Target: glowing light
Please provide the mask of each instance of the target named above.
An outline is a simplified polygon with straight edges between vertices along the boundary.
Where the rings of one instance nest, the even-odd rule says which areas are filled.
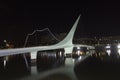
[[[6,65],[7,61],[5,59],[4,61],[4,67],[6,67]]]
[[[88,50],[89,50],[88,46],[87,49]]]
[[[120,49],[118,49],[118,52],[120,56]]]
[[[106,50],[106,51],[110,57],[111,52],[110,48],[109,50]]]
[[[85,52],[80,52],[80,55],[83,55],[84,53]]]
[[[8,41],[4,40],[5,43]]]
[[[60,58],[62,56],[62,52],[60,51],[59,55],[60,53]]]
[[[81,56],[77,59],[80,60],[82,59],[82,56]]]
[[[36,59],[37,53],[38,52],[31,52],[30,56],[31,54],[31,59]]]
[[[80,49],[80,47],[77,47],[77,49]]]
[[[80,55],[80,51],[78,49],[77,54]]]
[[[73,63],[75,62],[75,59],[72,59]]]
[[[11,45],[7,44],[5,45],[8,47]]]
[[[120,44],[116,47],[119,48],[120,48]]]
[[[112,47],[108,44],[105,48],[107,48],[108,49]]]

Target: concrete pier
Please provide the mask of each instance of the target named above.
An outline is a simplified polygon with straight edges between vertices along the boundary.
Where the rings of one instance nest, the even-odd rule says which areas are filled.
[[[37,65],[36,61],[37,57],[37,52],[31,52],[30,55],[31,63],[30,67],[31,71],[30,69],[32,75],[33,74],[37,74],[38,73],[37,71],[37,67],[36,63]]]

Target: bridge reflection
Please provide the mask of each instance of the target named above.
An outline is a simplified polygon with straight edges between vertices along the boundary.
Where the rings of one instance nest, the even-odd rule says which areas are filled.
[[[42,51],[38,51],[37,56],[37,67],[38,71],[45,71],[43,70],[53,68],[60,67],[62,65],[64,65],[65,59],[64,54],[64,50],[62,49],[58,49],[60,50],[56,50]]]
[[[11,80],[17,79],[22,77],[31,75],[31,72],[30,70],[34,70],[32,72],[35,73],[39,74],[39,73],[53,69],[62,67],[69,66],[67,67],[72,66],[74,66],[74,64],[76,61],[78,57],[76,57],[70,56],[69,60],[68,57],[66,58],[64,54],[64,50],[62,49],[58,49],[60,50],[54,50],[42,51],[38,51],[37,54],[37,62],[35,66],[31,69],[30,69],[31,67],[30,66],[35,64],[31,64],[30,58],[30,54],[28,54],[30,53],[26,54],[26,56],[28,63],[29,67],[26,66],[25,60],[23,55],[14,55],[7,57],[9,56],[5,57],[1,57],[0,60],[0,74],[3,76],[0,76],[0,79],[6,80],[10,79],[8,80],[12,79]],[[4,65],[4,58],[6,58],[6,65]],[[65,64],[65,60],[67,59],[67,62]],[[75,51],[74,49],[74,52],[77,52],[77,50]],[[81,56],[83,55],[79,55],[77,56]],[[68,66],[68,63],[70,65]],[[72,59],[72,63],[71,61]],[[36,67],[36,71],[35,69]]]
[[[57,75],[52,75],[52,77],[57,76],[55,79],[57,80],[59,76],[60,77],[61,76],[67,80],[70,80],[71,78],[75,79],[75,76],[77,76],[78,80],[87,80],[87,79],[91,80],[95,79],[100,80],[101,78],[99,77],[103,77],[102,78],[107,76],[108,77],[104,79],[110,79],[108,74],[110,73],[110,76],[117,77],[118,77],[118,73],[120,72],[119,66],[120,68],[120,56],[113,53],[109,51],[107,51],[108,49],[105,51],[97,52],[93,50],[89,50],[86,48],[81,48],[75,47],[72,54],[69,58],[64,56],[64,50],[62,49],[56,50],[42,51],[38,51],[37,54],[37,64],[35,65],[36,69],[37,70],[32,70],[37,72],[34,72],[38,74],[35,74],[40,76],[38,77],[42,79],[46,74],[44,73],[47,72],[47,74],[53,74],[55,73]],[[4,57],[1,57],[0,60],[0,74],[0,79],[5,80],[13,80],[21,78],[28,76],[32,76],[34,74],[31,74],[30,67],[27,67],[24,59],[23,55],[15,55],[9,57],[6,62],[6,66],[4,66]],[[30,59],[30,55],[29,53],[27,54],[26,55],[28,61],[28,65],[30,66],[32,65]],[[49,77],[44,77],[46,78],[42,80],[49,80],[50,75]],[[67,62],[64,61],[67,59]],[[113,79],[112,77],[111,79]],[[30,80],[32,80],[31,78]],[[112,55],[113,54],[115,55]]]

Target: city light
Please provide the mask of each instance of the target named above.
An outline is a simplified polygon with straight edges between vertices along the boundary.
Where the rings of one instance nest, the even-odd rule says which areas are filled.
[[[118,53],[120,56],[120,49],[118,49]]]
[[[120,54],[120,44],[117,45],[118,51],[119,56]]]
[[[80,51],[78,49],[77,54],[78,55],[80,55]]]
[[[77,49],[80,49],[80,47],[77,47]]]
[[[111,48],[111,47],[108,43],[106,47],[104,48],[109,49]]]
[[[110,48],[109,50],[106,50],[106,51],[110,57],[111,52]]]
[[[120,44],[118,44],[117,48],[120,49]]]

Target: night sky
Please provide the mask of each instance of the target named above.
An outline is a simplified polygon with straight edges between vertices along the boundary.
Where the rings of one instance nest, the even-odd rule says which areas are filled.
[[[103,36],[120,35],[120,8],[119,3],[115,2],[97,2],[89,0],[89,1],[66,1],[44,1],[46,0],[42,1],[21,1],[9,0],[8,2],[2,1],[0,3],[0,41],[4,40],[5,39],[9,41],[14,41],[18,42],[23,41],[25,40],[25,36],[29,33],[36,29],[40,29],[47,28],[47,27],[54,33],[68,32],[71,28],[74,22],[77,18],[80,13],[82,15],[81,18],[79,25],[77,28],[76,35],[79,36],[83,37],[84,36],[86,37]]]

